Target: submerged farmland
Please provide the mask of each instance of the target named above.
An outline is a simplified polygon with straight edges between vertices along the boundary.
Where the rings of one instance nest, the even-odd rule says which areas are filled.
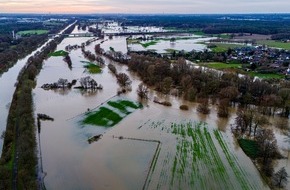
[[[158,130],[174,137],[175,141],[175,148],[167,149],[166,145],[162,145],[156,156],[146,185],[146,189],[244,189],[259,189],[255,183],[251,182],[248,178],[247,172],[243,169],[235,155],[229,150],[227,143],[224,139],[222,133],[217,130],[209,128],[207,124],[203,122],[184,121],[180,123],[152,122],[148,127]],[[158,180],[153,180],[153,178],[158,178]]]
[[[105,64],[101,66],[102,72],[98,73],[88,72],[84,65],[89,62],[79,48],[69,51],[73,67],[69,68],[61,56],[51,56],[44,62],[44,66],[37,79],[37,86],[34,90],[35,112],[46,114],[54,118],[53,122],[42,121],[39,138],[42,154],[42,164],[45,175],[44,182],[47,189],[161,189],[199,189],[203,188],[212,189],[220,188],[225,189],[268,189],[263,183],[258,172],[247,156],[239,149],[235,149],[233,139],[228,126],[233,117],[226,121],[218,119],[214,107],[208,116],[200,115],[195,111],[196,104],[182,100],[178,97],[166,96],[149,88],[149,100],[141,100],[136,93],[138,86],[142,81],[136,74],[128,70],[127,65],[122,65],[104,57]],[[89,76],[103,86],[103,90],[82,89],[74,88],[70,89],[44,90],[40,88],[42,84],[64,78],[69,81],[76,80],[78,85],[81,79]],[[132,80],[131,89],[120,95],[116,95],[120,88],[115,75],[108,68],[108,64],[113,64],[119,73],[125,73]],[[122,49],[126,52],[126,37],[124,36],[103,41],[102,47],[112,47],[118,51]],[[61,51],[68,45],[81,44],[89,38],[66,38],[58,46],[56,51]],[[171,103],[171,108],[152,102],[155,96],[161,101],[167,101]],[[94,52],[95,45],[101,43],[100,39],[85,47],[87,51]],[[178,108],[184,104],[188,105],[188,111],[183,111]],[[218,132],[220,138],[214,133],[219,128],[224,129],[222,133]],[[208,123],[208,125],[198,122],[201,121]]]

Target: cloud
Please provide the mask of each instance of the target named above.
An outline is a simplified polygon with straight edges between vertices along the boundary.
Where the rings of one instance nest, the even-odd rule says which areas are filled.
[[[12,0],[1,2],[2,0],[0,2],[0,12],[36,12],[45,13],[49,12],[56,13],[100,13],[98,12],[107,13],[164,13],[231,13],[274,12],[289,12],[290,0],[218,0],[179,0],[181,1],[173,0],[60,0]]]

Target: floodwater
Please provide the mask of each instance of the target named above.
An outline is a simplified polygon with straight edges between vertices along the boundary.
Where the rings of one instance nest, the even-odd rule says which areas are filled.
[[[212,39],[215,39],[209,37],[205,38],[201,36],[191,35],[181,35],[183,36],[173,35],[175,36],[170,36],[166,37],[164,36],[160,36],[163,37],[159,40],[157,40],[157,44],[151,45],[145,48],[140,44],[128,44],[128,49],[129,47],[131,51],[141,51],[152,50],[158,53],[167,53],[167,49],[168,50],[184,51],[189,52],[193,50],[198,51],[202,51],[206,49],[207,49],[207,45],[203,43],[206,42]],[[176,37],[176,41],[172,42],[171,43],[169,39],[172,37]],[[144,44],[150,42],[150,40],[148,41],[142,41],[140,42]]]
[[[10,107],[10,105],[15,89],[15,83],[16,85],[18,75],[21,69],[23,68],[27,61],[29,57],[33,55],[48,43],[52,40],[48,40],[47,42],[27,56],[25,58],[18,60],[16,64],[6,72],[1,75],[0,76],[0,85],[1,89],[0,94],[0,137],[6,128],[7,118]],[[3,142],[4,139],[0,139],[0,155],[2,154]],[[65,29],[61,31],[59,32],[62,33]]]
[[[161,142],[161,157],[165,150],[171,149],[172,136],[165,134],[161,131],[152,130],[147,127],[148,123],[161,121],[180,122],[188,120],[197,121],[206,121],[210,129],[220,129],[231,151],[235,154],[240,165],[245,171],[250,183],[255,184],[256,189],[267,189],[255,167],[250,160],[236,144],[230,131],[230,124],[233,123],[234,114],[228,119],[221,119],[216,116],[215,108],[213,107],[210,115],[206,116],[196,113],[196,104],[184,101],[175,97],[163,95],[150,90],[150,100],[142,102],[145,108],[134,111],[114,127],[108,128],[80,124],[85,114],[88,109],[93,109],[115,96],[119,87],[113,74],[104,66],[102,74],[88,74],[83,67],[84,58],[80,49],[70,52],[73,67],[71,71],[61,57],[52,57],[45,61],[43,68],[37,79],[37,86],[34,90],[35,113],[42,113],[54,118],[54,121],[41,121],[40,141],[42,153],[42,164],[45,175],[44,181],[47,189],[142,189],[146,181],[159,141]],[[103,90],[92,92],[82,91],[78,89],[64,90],[44,90],[39,87],[45,83],[55,83],[61,77],[69,80],[78,79],[86,76],[90,76],[103,86]],[[128,74],[132,81],[132,91],[120,96],[133,101],[139,101],[136,91],[137,87],[141,82],[137,75],[130,72],[126,66],[105,59],[106,63],[113,63],[116,67],[118,72],[123,72]],[[89,38],[67,38],[56,48],[61,51],[67,45],[85,42]],[[124,48],[121,41],[124,37],[117,37],[101,44],[115,49]],[[154,96],[172,102],[172,107],[166,107],[152,102]],[[99,141],[89,144],[87,139],[97,134],[104,134]],[[182,103],[190,106],[190,111],[182,111],[178,109]],[[101,41],[97,41],[85,48],[93,52],[95,44]],[[157,166],[162,165],[162,160],[157,160]],[[159,180],[153,176],[152,181]],[[148,189],[155,189],[152,185]]]

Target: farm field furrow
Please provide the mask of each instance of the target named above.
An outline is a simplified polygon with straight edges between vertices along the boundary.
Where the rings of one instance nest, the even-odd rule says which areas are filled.
[[[165,145],[161,145],[160,152],[158,151],[153,162],[154,167],[151,167],[149,178],[156,178],[158,176],[157,182],[151,183],[152,179],[147,180],[146,189],[241,189],[245,190],[250,189],[258,189],[255,185],[251,183],[242,167],[240,166],[239,161],[234,154],[232,154],[227,144],[222,135],[218,130],[209,128],[207,124],[203,122],[183,121],[179,123],[166,123],[162,120],[157,122],[152,122],[149,126],[152,130],[160,129],[160,131],[172,136],[176,139],[175,148],[168,149]]]

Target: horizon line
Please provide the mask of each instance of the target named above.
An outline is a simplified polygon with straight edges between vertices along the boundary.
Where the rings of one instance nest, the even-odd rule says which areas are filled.
[[[53,13],[49,12],[47,13],[29,12],[9,12],[3,13],[3,11],[0,15],[15,14],[15,15],[20,14],[24,14],[43,15],[257,15],[266,14],[270,15],[279,14],[290,14],[290,12],[255,12],[231,13],[164,13],[166,12],[160,13],[119,13],[114,12],[110,13],[111,12],[103,13]]]

